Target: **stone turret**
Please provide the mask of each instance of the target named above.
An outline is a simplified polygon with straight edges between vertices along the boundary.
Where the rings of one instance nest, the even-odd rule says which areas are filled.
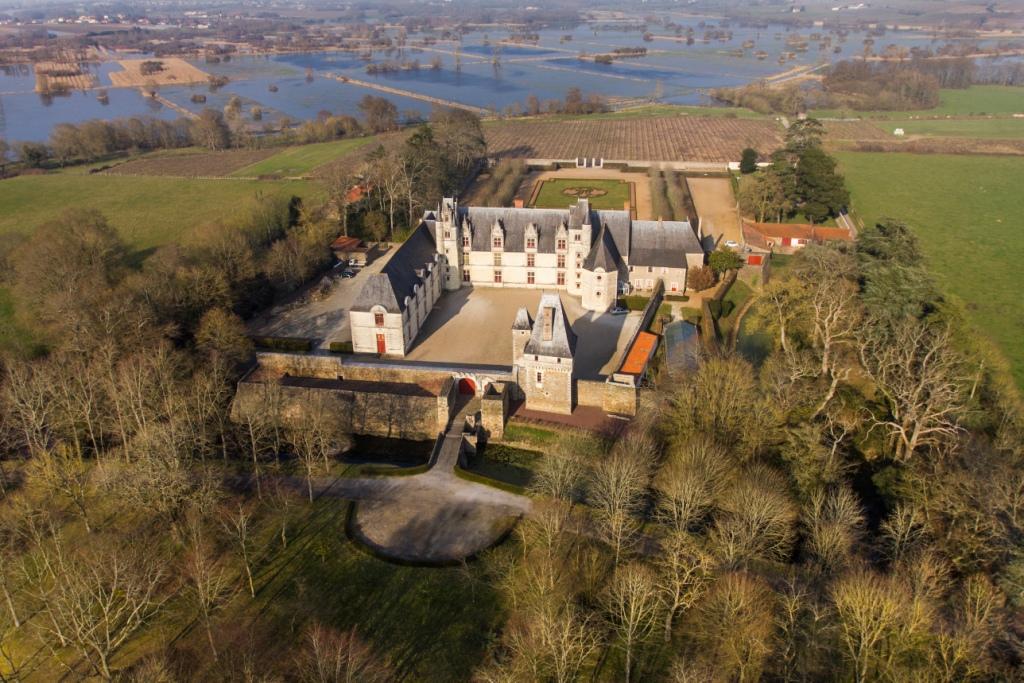
[[[531,336],[534,323],[527,309],[524,307],[519,309],[512,327],[512,352],[513,363],[523,355],[525,347]]]
[[[526,324],[530,323],[528,315],[523,308],[517,316],[513,331],[514,366],[518,384],[525,397],[527,409],[564,414],[571,414],[574,402],[574,386],[573,365],[577,338],[569,322],[557,293],[545,292],[541,298],[536,317],[532,322],[528,337],[524,334]],[[525,339],[525,343],[519,352],[519,339]]]

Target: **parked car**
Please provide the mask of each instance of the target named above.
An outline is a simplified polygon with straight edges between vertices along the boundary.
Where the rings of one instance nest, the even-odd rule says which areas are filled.
[[[727,240],[725,243],[726,248],[735,249],[739,248],[739,243],[734,240]]]
[[[612,315],[624,315],[629,312],[627,308],[617,306],[610,309],[609,313]]]
[[[342,272],[341,277],[344,279],[349,279],[355,277],[357,273],[351,269],[347,269]]]

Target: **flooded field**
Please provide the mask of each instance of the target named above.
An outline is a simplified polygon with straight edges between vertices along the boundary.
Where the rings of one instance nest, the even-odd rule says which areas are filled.
[[[708,22],[703,26],[694,25],[692,45],[684,35],[659,35],[660,26],[651,26],[649,32],[610,30],[585,24],[572,29],[546,29],[528,44],[511,44],[508,30],[471,31],[458,42],[421,34],[408,34],[405,48],[364,54],[340,52],[239,56],[216,64],[194,59],[192,64],[206,73],[229,78],[227,85],[213,91],[207,84],[159,86],[159,95],[180,110],[199,112],[205,107],[222,108],[232,96],[240,97],[246,110],[259,105],[265,122],[308,120],[323,112],[358,115],[358,100],[368,93],[392,99],[406,120],[428,113],[433,104],[417,97],[427,96],[502,113],[523,107],[530,95],[544,101],[562,99],[569,88],[602,95],[615,105],[643,102],[706,105],[708,89],[739,85],[782,74],[797,67],[810,67],[863,53],[866,33],[833,34],[823,29],[787,30],[783,25],[758,28]],[[113,88],[110,74],[122,68],[113,61],[85,66],[94,72],[99,88],[108,88],[109,102],[100,102],[97,89],[46,98],[34,91],[35,80],[29,66],[0,72],[0,135],[10,140],[45,140],[56,123],[142,115],[176,118],[180,113],[132,88]],[[893,44],[899,47],[938,47],[929,34],[913,31],[891,31],[873,39],[876,53]],[[646,48],[646,54],[605,64],[579,57],[610,53],[619,48]],[[388,69],[388,64],[419,62],[419,68]],[[338,78],[356,79],[368,85],[339,82]],[[205,102],[192,102],[196,94],[205,95]]]

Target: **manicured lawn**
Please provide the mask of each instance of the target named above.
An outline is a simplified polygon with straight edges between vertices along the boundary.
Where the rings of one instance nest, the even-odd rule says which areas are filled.
[[[231,174],[237,177],[253,177],[267,175],[273,175],[285,177],[294,177],[306,175],[318,167],[342,157],[355,150],[374,141],[373,136],[291,147],[273,156],[238,170]]]
[[[42,222],[55,218],[69,208],[94,208],[102,212],[130,246],[142,252],[162,245],[187,239],[189,232],[198,225],[209,222],[234,220],[261,194],[287,193],[308,198],[319,196],[322,191],[317,184],[301,181],[196,180],[159,177],[139,177],[62,174],[23,176],[0,181],[0,233],[11,232],[29,233]]]
[[[557,179],[544,181],[534,205],[539,208],[564,208],[576,202],[579,196],[588,196],[582,193],[589,193],[591,207],[597,209],[623,209],[625,202],[630,201],[630,183],[617,180]]]
[[[1024,164],[1016,157],[967,156],[845,152],[837,154],[851,192],[853,206],[868,225],[885,216],[905,221],[919,237],[930,268],[943,289],[963,301],[974,324],[995,342],[1010,362],[1017,384],[1024,388],[1024,280],[1020,271],[1024,258],[1024,240],[1021,236],[1021,221],[1024,216]]]
[[[965,116],[987,114],[1008,115],[1014,113],[1024,113],[1024,87],[979,85],[963,89],[943,89],[940,94],[941,102],[935,109],[912,111],[872,111],[860,112],[849,110],[814,110],[811,115],[817,117],[839,117],[890,118],[901,119],[910,116]]]

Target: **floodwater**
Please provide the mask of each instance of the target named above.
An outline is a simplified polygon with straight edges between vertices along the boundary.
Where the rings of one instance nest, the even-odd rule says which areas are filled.
[[[614,102],[654,101],[678,104],[708,104],[707,89],[740,85],[772,76],[797,66],[808,66],[861,54],[867,34],[851,31],[843,38],[824,29],[788,30],[785,26],[744,27],[734,23],[725,28],[710,20],[702,29],[693,18],[679,22],[694,28],[695,44],[671,37],[663,27],[649,25],[653,40],[645,41],[638,31],[602,30],[591,25],[539,31],[537,44],[505,45],[498,42],[509,37],[507,30],[478,30],[464,35],[460,43],[438,39],[435,45],[374,52],[369,62],[352,52],[328,52],[238,57],[214,65],[197,60],[195,65],[211,74],[228,76],[230,83],[214,92],[205,84],[159,88],[162,97],[195,113],[206,107],[222,108],[233,95],[241,98],[246,111],[257,105],[263,109],[263,122],[309,120],[324,111],[357,116],[359,99],[369,93],[390,98],[406,120],[427,114],[432,106],[429,102],[339,82],[327,76],[342,76],[500,112],[522,106],[532,94],[542,102],[564,98],[569,87],[599,94]],[[95,91],[75,92],[63,97],[44,98],[33,92],[34,78],[29,68],[0,71],[0,136],[10,140],[45,140],[56,123],[145,115],[173,119],[180,114],[132,89],[109,88],[109,104],[100,104]],[[873,39],[876,53],[889,45],[939,47],[926,32],[891,31]],[[579,53],[607,53],[618,47],[647,47],[648,56],[622,59],[606,65],[578,59]],[[420,61],[420,69],[367,75],[367,63]],[[101,87],[110,85],[108,73],[121,68],[112,62],[89,66],[97,73]],[[702,41],[706,31],[731,31],[731,39]],[[798,52],[786,41],[795,33],[807,42],[806,52]],[[809,38],[816,33],[831,40],[830,46]],[[420,42],[426,35],[409,34],[407,43]],[[206,95],[206,103],[192,103],[194,94]],[[794,55],[780,65],[779,55],[788,52]],[[754,56],[759,50],[768,53],[763,61]]]

